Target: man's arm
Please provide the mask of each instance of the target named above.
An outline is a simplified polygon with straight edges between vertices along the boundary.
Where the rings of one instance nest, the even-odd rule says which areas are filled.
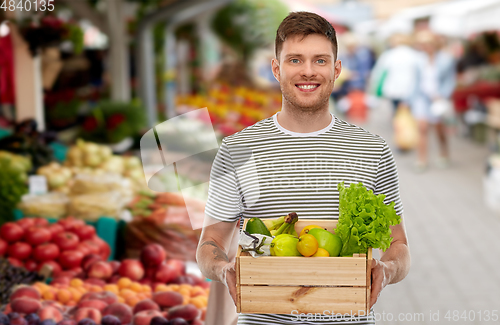
[[[196,257],[198,265],[203,275],[212,280],[221,282],[227,286],[234,301],[236,301],[236,283],[235,262],[229,260],[228,255],[232,238],[236,227],[239,231],[239,222],[222,222],[206,216],[209,220],[208,225],[203,228],[197,250]]]
[[[384,252],[380,251],[381,256],[380,260],[373,259],[371,272],[372,276],[372,288],[371,293],[370,308],[375,304],[382,290],[386,285],[396,283],[404,279],[409,271],[411,262],[409,248],[405,228],[403,223],[403,219],[401,216],[401,223],[391,227],[393,239],[389,248]]]

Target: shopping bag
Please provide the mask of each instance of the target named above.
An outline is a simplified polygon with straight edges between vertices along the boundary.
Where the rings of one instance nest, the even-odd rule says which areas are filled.
[[[405,104],[400,104],[397,109],[393,122],[394,130],[394,137],[397,148],[401,150],[412,150],[417,145],[418,141],[418,126],[415,120],[410,111],[409,107]]]
[[[453,113],[453,105],[451,101],[447,99],[439,99],[434,101],[433,101],[430,108],[431,112],[435,117],[444,118],[449,118]]]

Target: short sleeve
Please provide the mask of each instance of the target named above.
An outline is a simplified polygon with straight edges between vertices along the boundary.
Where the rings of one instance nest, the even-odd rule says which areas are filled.
[[[225,138],[216,156],[211,170],[208,197],[205,209],[205,214],[210,217],[223,221],[233,222],[238,220],[242,213],[242,203],[238,182],[233,163]]]
[[[399,181],[396,164],[392,153],[386,142],[384,140],[384,146],[377,170],[376,180],[374,194],[382,194],[387,195],[383,203],[388,204],[395,201],[395,208],[396,212],[400,217],[403,213],[403,207],[399,190]]]

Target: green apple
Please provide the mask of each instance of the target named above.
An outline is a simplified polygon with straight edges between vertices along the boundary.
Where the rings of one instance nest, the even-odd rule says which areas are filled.
[[[339,256],[342,246],[342,242],[339,236],[321,228],[314,228],[309,230],[308,234],[310,234],[314,236],[318,242],[318,247],[324,249],[328,251],[331,257],[335,256]]]

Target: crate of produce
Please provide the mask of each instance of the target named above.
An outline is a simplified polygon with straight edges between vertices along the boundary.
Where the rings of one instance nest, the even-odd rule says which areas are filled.
[[[310,313],[346,314],[362,316],[368,314],[371,288],[371,271],[372,249],[369,247],[367,254],[356,254],[352,257],[316,257],[264,256],[255,258],[244,252],[239,247],[236,259],[237,303],[237,309],[238,313],[306,314]],[[323,227],[332,232],[337,225],[337,220],[305,219],[298,220],[295,225],[295,229],[299,234],[306,225],[317,225]]]

